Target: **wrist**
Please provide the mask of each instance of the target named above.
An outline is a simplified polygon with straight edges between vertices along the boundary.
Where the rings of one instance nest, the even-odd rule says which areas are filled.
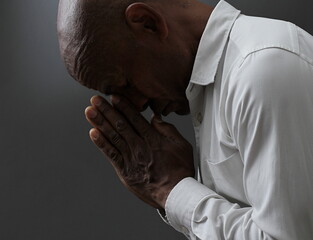
[[[157,196],[156,200],[159,205],[160,205],[161,209],[165,209],[166,202],[170,193],[179,182],[185,178],[180,178],[182,179],[177,180],[171,184],[169,184],[160,188],[158,193]]]

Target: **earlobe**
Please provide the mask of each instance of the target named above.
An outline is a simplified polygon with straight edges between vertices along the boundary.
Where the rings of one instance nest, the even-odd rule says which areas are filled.
[[[158,37],[162,40],[166,39],[168,35],[168,28],[164,17],[157,11],[153,8],[147,4],[139,2],[132,4],[128,6],[125,12],[125,16],[127,24],[137,37],[144,37],[153,34]]]

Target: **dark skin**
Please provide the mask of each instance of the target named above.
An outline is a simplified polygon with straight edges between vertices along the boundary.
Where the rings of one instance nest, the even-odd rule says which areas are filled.
[[[77,66],[77,58],[75,50],[68,47],[73,35],[73,31],[79,31],[71,20],[72,16],[84,13],[84,0],[73,1],[61,0],[59,8],[58,26],[60,47],[62,56],[67,60],[69,72],[82,84],[106,94],[112,95],[110,103],[100,96],[94,96],[91,100],[91,105],[85,110],[86,118],[94,128],[90,130],[90,138],[111,163],[122,183],[139,198],[154,208],[164,209],[167,197],[172,189],[178,182],[187,177],[194,177],[195,173],[193,162],[192,146],[181,135],[173,125],[162,121],[161,116],[174,112],[181,114],[186,114],[190,111],[185,93],[190,77],[194,60],[199,42],[208,18],[213,9],[194,0],[189,1],[188,4],[167,4],[167,1],[155,1],[144,3],[132,3],[124,10],[124,18],[120,21],[125,23],[125,29],[122,25],[117,29],[121,29],[118,35],[122,44],[110,56],[106,66],[99,70],[106,69],[105,74],[101,79],[90,79],[90,74],[75,74],[73,65]],[[153,110],[154,115],[149,123],[140,113],[148,106]],[[127,46],[130,41],[123,37],[129,33],[134,41],[132,46]],[[118,66],[119,71],[109,70],[113,61],[114,67]]]
[[[159,116],[154,116],[150,123],[144,118],[126,98],[116,96],[112,97],[112,106],[102,97],[96,96],[91,99],[92,106],[86,109],[86,115],[88,120],[95,128],[89,132],[93,141],[110,161],[123,184],[138,197],[148,204],[156,208],[164,208],[167,195],[172,188],[183,178],[189,176],[194,176],[194,172],[192,150],[192,146],[179,133],[174,126],[162,121]]]

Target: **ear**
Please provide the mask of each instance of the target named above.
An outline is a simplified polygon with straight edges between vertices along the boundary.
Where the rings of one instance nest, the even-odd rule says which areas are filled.
[[[125,14],[126,22],[133,32],[137,37],[142,38],[153,35],[157,37],[161,40],[167,39],[168,33],[168,27],[164,17],[152,7],[146,4],[141,2],[137,2],[130,5],[126,8]]]

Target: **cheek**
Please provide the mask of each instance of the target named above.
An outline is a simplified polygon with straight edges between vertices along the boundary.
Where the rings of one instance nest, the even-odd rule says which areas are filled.
[[[137,92],[137,94],[141,94],[147,97],[148,98],[153,99],[158,98],[164,95],[164,87],[160,85],[160,83],[156,80],[149,78],[144,78],[143,80],[139,79],[136,82],[134,86],[136,88]]]
[[[150,99],[161,99],[174,100],[179,98],[178,93],[178,88],[173,83],[173,79],[169,77],[169,75],[164,74],[161,70],[157,69],[157,72],[152,72],[156,70],[151,68],[146,69],[138,73],[133,75],[132,80],[133,85],[139,93],[145,96]]]

